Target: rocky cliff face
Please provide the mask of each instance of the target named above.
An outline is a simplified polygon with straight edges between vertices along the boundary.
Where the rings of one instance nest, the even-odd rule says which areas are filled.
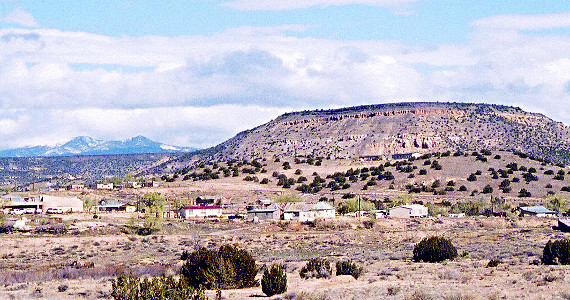
[[[305,111],[285,114],[270,122],[239,134],[235,137],[219,145],[204,152],[211,157],[217,159],[236,159],[269,158],[287,156],[319,156],[331,158],[354,158],[368,156],[389,156],[393,154],[416,152],[420,153],[460,149],[465,150],[475,150],[485,148],[491,150],[517,150],[543,158],[566,162],[570,161],[570,133],[569,128],[542,115],[523,111],[519,108],[484,104],[444,103],[400,103],[353,107],[333,110]]]

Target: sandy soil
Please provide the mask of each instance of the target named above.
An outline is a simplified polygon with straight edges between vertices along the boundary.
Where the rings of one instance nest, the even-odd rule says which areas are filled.
[[[373,229],[365,229],[354,220],[347,219],[329,223],[320,223],[313,228],[298,224],[263,223],[259,224],[222,222],[216,223],[190,224],[175,220],[166,223],[160,234],[143,237],[127,233],[117,224],[119,216],[109,215],[97,221],[75,219],[75,225],[84,231],[72,231],[62,236],[48,235],[0,234],[0,279],[4,284],[0,286],[0,299],[94,299],[110,297],[110,280],[118,273],[131,272],[138,274],[175,274],[182,263],[179,258],[183,250],[192,250],[199,246],[214,248],[226,243],[233,243],[251,251],[259,264],[284,263],[288,272],[288,293],[273,298],[303,299],[570,299],[570,268],[566,266],[548,266],[532,264],[541,258],[543,245],[550,239],[566,237],[570,235],[551,230],[556,220],[532,218],[505,219],[484,217],[404,220],[379,219]],[[301,279],[297,273],[306,260],[315,257],[328,258],[331,263],[348,257],[366,268],[366,273],[357,280],[346,276],[335,276],[330,279]],[[447,236],[452,239],[461,256],[454,261],[434,264],[412,262],[412,247],[423,237],[434,234]],[[248,299],[265,298],[259,287],[250,289],[222,291],[224,299]],[[487,264],[492,257],[501,261],[498,267],[488,269]],[[87,222],[98,225],[88,228]]]

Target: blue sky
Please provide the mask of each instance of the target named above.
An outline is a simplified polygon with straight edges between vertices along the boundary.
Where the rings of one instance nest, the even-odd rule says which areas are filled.
[[[163,142],[185,146],[204,147],[215,145],[239,132],[267,121],[286,111],[404,101],[451,101],[496,103],[519,106],[570,125],[570,1],[350,0],[288,0],[108,1],[0,1],[0,148],[61,143],[77,135],[86,135],[102,139],[116,139],[144,135]]]

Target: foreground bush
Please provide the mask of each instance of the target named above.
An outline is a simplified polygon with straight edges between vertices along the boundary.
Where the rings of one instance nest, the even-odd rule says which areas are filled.
[[[277,294],[281,294],[287,292],[287,277],[283,266],[279,265],[272,265],[271,268],[265,269],[261,282],[262,290],[268,297],[270,297]]]
[[[359,267],[358,265],[354,263],[350,260],[345,260],[347,261],[340,261],[336,263],[336,275],[350,275],[354,277],[356,279],[360,278],[359,277],[363,272],[363,267]]]
[[[255,277],[258,271],[253,258],[248,252],[231,245],[224,245],[219,248],[218,251],[201,248],[188,255],[186,262],[182,267],[181,272],[182,276],[188,280],[188,284],[196,288],[203,287],[207,289],[236,289],[258,286],[259,284]]]
[[[414,261],[435,262],[440,262],[448,259],[453,260],[457,255],[457,249],[455,248],[450,240],[443,237],[432,236],[432,237],[422,239],[418,244],[416,244],[413,250],[413,255]]]
[[[312,278],[330,278],[332,271],[330,264],[326,259],[312,258],[314,259],[310,259],[300,271],[300,276],[305,279]]]
[[[561,239],[563,240],[548,241],[543,250],[542,262],[547,265],[555,265],[559,264],[562,265],[566,265],[570,264],[570,240],[566,239]]]
[[[111,296],[116,300],[141,300],[154,299],[177,300],[184,300],[188,299],[195,300],[207,300],[203,290],[195,289],[187,284],[184,279],[176,280],[172,276],[166,277],[161,277],[149,279],[145,278],[141,280],[139,277],[133,276],[128,277],[121,275],[112,281],[112,289]]]

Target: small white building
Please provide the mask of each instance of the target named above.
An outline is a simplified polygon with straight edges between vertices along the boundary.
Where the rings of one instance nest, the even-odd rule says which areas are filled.
[[[335,210],[330,204],[323,202],[319,202],[315,204],[310,204],[302,202],[296,203],[286,203],[283,209],[283,220],[296,220],[300,222],[307,222],[313,221],[316,219],[331,219],[335,218],[336,214]]]
[[[113,190],[114,186],[113,187],[113,183],[109,183],[105,184],[103,183],[99,183],[96,185],[96,189],[99,190]]]
[[[427,217],[428,215],[428,209],[427,207],[423,205],[414,204],[412,205],[404,205],[392,208],[389,211],[389,216],[393,218],[408,218]]]
[[[179,214],[181,218],[188,219],[197,218],[220,217],[222,216],[222,207],[215,205],[210,206],[187,206],[183,207],[179,210]]]

